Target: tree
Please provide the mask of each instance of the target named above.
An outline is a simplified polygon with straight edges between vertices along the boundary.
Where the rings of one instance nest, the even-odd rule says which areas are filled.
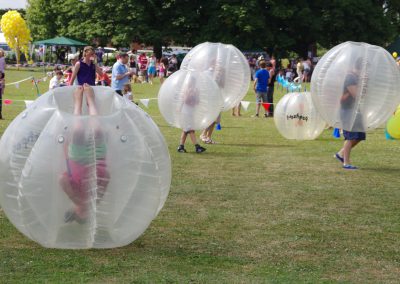
[[[55,21],[57,19],[59,3],[53,0],[28,0],[28,3],[26,13],[27,22],[33,36],[33,40],[41,40],[55,37],[58,34],[57,29],[58,27]]]
[[[19,64],[21,51],[25,53],[26,58],[28,58],[28,46],[30,39],[31,41],[30,32],[28,28],[25,21],[17,11],[9,11],[3,15],[0,22],[1,28],[4,33],[5,38],[7,43],[10,48],[14,49],[16,54],[17,64]]]
[[[133,40],[153,45],[158,52],[163,45],[178,44],[193,46],[201,42],[208,41],[231,43],[242,49],[262,49],[267,48],[269,52],[283,55],[293,51],[302,56],[306,55],[310,45],[319,44],[327,49],[346,40],[362,41],[385,46],[400,30],[400,0],[333,0],[329,1],[315,0],[196,0],[85,0],[28,0],[27,19],[36,40],[61,35],[68,36],[102,45],[127,46]]]

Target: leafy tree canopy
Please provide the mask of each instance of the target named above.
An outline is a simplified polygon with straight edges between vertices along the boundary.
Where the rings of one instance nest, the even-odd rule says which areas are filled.
[[[128,46],[131,41],[138,41],[158,47],[174,43],[192,46],[205,41],[210,41],[231,43],[242,49],[254,49],[267,48],[271,52],[283,55],[291,50],[301,55],[305,55],[310,45],[318,43],[326,49],[346,40],[363,41],[379,45],[385,45],[396,37],[400,31],[400,0],[333,0],[329,1],[317,0],[250,0],[246,1],[230,0],[108,0],[28,0],[29,5],[26,12],[27,20],[35,40],[49,38],[60,35],[95,43],[101,45]]]

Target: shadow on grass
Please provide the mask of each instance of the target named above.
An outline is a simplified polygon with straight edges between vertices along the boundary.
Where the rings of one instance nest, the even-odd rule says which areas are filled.
[[[359,169],[362,169],[364,171],[376,172],[383,173],[394,174],[398,174],[400,172],[400,168],[396,168],[382,167],[363,167]]]
[[[286,148],[293,147],[296,145],[278,144],[255,144],[249,143],[237,144],[231,143],[233,144],[225,143],[223,144],[217,144],[220,146],[225,146],[242,147],[257,147],[274,148]]]
[[[245,126],[227,126],[223,125],[221,126],[221,130],[222,132],[223,130],[223,129],[238,128],[245,128]],[[219,130],[215,129],[215,131],[221,131]]]
[[[309,140],[310,142],[315,141],[315,142],[322,141],[334,141],[343,142],[343,139],[341,138],[335,138],[331,137],[333,138],[318,138],[314,140]]]

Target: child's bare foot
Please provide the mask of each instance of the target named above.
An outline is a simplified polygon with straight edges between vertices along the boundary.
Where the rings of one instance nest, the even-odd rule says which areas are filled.
[[[75,221],[81,225],[86,223],[87,221],[87,217],[86,215],[80,216],[77,211],[76,209],[71,209],[66,212],[65,211],[64,217],[64,221],[65,223],[69,223]]]

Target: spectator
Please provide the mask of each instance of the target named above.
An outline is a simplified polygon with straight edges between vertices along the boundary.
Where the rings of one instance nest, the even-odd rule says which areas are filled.
[[[172,54],[171,58],[169,59],[168,68],[168,76],[172,74],[178,70],[178,62],[177,58],[175,54]]]
[[[251,73],[251,80],[254,81],[254,77],[256,69],[256,58],[252,56],[250,56],[248,60]]]
[[[67,77],[66,79],[67,83],[67,85],[78,85],[77,79],[76,78],[74,82],[71,82],[73,71],[75,65],[78,60],[78,55],[73,55],[70,61],[71,65],[72,66],[68,67],[64,73]]]
[[[163,58],[162,58],[159,63],[159,73],[160,83],[162,84],[164,80],[164,78],[166,74],[165,71],[166,73],[166,67],[164,63]]]
[[[152,84],[153,84],[153,79],[156,75],[156,62],[157,62],[156,58],[154,54],[153,53],[149,60],[148,69],[148,74],[147,72],[149,79],[149,83]]]
[[[262,68],[255,73],[254,90],[256,94],[256,113],[254,117],[259,117],[259,113],[261,105],[262,102],[265,103],[269,102],[268,101],[267,96],[267,91],[268,85],[271,81],[270,74],[266,68],[266,63],[267,62],[264,61],[260,62],[260,68]],[[267,111],[265,111],[265,117],[267,117]]]
[[[5,84],[5,73],[1,71],[0,72],[0,120],[3,120],[2,111],[2,97],[4,92]]]
[[[128,83],[124,84],[123,89],[123,95],[126,100],[130,102],[134,101],[133,100],[133,98],[131,84],[129,81]]]
[[[138,60],[139,66],[139,79],[142,83],[146,83],[147,81],[147,75],[148,63],[148,59],[145,53],[144,52],[139,56]]]
[[[63,72],[59,70],[60,71],[56,71],[56,72],[52,79],[50,80],[49,85],[49,90],[54,89],[58,87],[64,86],[66,85],[62,83],[63,73]]]
[[[104,49],[101,47],[99,47],[97,48],[95,53],[97,58],[97,62],[98,66],[103,66],[103,61]]]
[[[4,50],[0,49],[0,72],[5,73],[6,62],[5,61],[5,55]]]
[[[135,84],[137,81],[137,68],[136,55],[132,53],[132,54],[129,55],[129,65],[130,71],[132,74],[132,79]]]
[[[126,64],[128,63],[129,58],[127,53],[123,52],[119,54],[119,58],[115,64],[113,65],[112,72],[112,81],[111,86],[119,95],[123,96],[123,95],[122,91],[125,84],[129,82],[129,78],[134,73],[129,71]]]
[[[272,65],[273,70],[275,71],[276,69],[276,60],[274,56],[272,54],[270,61],[270,62]]]
[[[293,80],[294,75],[291,68],[286,68],[285,73],[285,79],[290,82]]]
[[[298,62],[296,66],[296,70],[297,76],[294,80],[294,82],[302,83],[303,81],[303,71],[304,67],[302,62],[299,58],[298,61]]]
[[[275,69],[272,63],[271,62],[267,62],[266,65],[267,70],[269,71],[270,79],[267,89],[267,101],[270,105],[269,104],[269,109],[267,115],[268,116],[273,117],[274,110],[273,99],[274,89],[274,85],[276,80],[276,76]]]
[[[311,69],[311,64],[312,64],[310,59],[308,57],[307,59],[303,61],[303,69],[304,67],[303,74],[303,80],[304,82],[308,82],[310,81]]]
[[[111,74],[111,70],[107,69],[103,67],[102,69],[103,73],[102,76],[97,75],[97,85],[106,86],[111,86],[111,81],[109,75]]]

